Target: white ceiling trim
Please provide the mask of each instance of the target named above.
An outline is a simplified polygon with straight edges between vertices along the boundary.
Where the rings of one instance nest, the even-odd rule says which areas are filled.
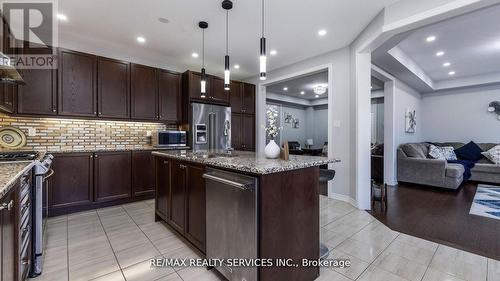
[[[292,97],[284,95],[267,92],[267,96],[266,99],[274,102],[281,103],[285,103],[299,105],[305,107],[317,106],[322,105],[328,105],[328,98],[319,98],[315,100],[299,99],[301,98]]]
[[[388,54],[392,56],[394,58],[401,64],[405,67],[431,88],[435,89],[434,88],[434,82],[420,66],[409,56],[402,50],[397,46],[394,47],[388,51]]]

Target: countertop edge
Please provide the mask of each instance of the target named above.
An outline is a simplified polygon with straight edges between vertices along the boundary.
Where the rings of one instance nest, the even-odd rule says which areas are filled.
[[[18,179],[25,173],[29,170],[33,168],[35,162],[33,161],[29,162],[31,163],[26,163],[27,165],[19,172],[8,181],[0,190],[0,198],[4,198],[2,197],[9,192],[15,184]],[[7,164],[0,164],[1,165],[9,165]]]

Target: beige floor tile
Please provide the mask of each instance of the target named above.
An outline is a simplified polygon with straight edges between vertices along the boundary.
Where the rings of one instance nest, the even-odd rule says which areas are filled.
[[[487,277],[487,258],[443,245],[439,245],[437,250],[431,262],[430,267],[434,269],[448,274],[464,280],[485,281]]]
[[[139,245],[144,244],[149,242],[149,239],[139,230],[137,231],[126,233],[122,233],[121,235],[112,237],[110,235],[109,238],[112,247],[115,252],[121,251]]]
[[[415,281],[420,281],[424,275],[427,267],[416,262],[417,261],[410,260],[399,255],[391,252],[384,251],[374,262],[373,264],[378,267],[408,280]]]
[[[125,280],[121,271],[121,270],[108,274],[91,280],[94,281],[125,281]]]
[[[118,206],[113,206],[105,208],[97,209],[97,212],[100,218],[101,218],[104,216],[111,216],[120,214],[125,213],[125,209],[120,205]]]
[[[500,281],[500,261],[491,259],[488,259],[488,276],[487,280],[490,281]]]
[[[168,275],[155,280],[153,281],[183,281],[180,276],[176,273],[175,272],[173,273]]]
[[[152,241],[156,240],[173,236],[175,236],[175,233],[162,223],[160,222],[153,222],[151,223],[143,224],[139,226],[140,228],[148,238]]]
[[[84,262],[78,263],[74,265],[70,264],[69,267],[69,277],[71,281],[89,280],[111,273],[120,269],[116,260],[115,256],[113,254],[105,256],[88,260]]]
[[[149,259],[153,258],[156,256],[161,255],[149,241],[148,243],[142,244],[119,251],[116,252],[116,256],[121,267],[124,268],[143,261]]]
[[[144,213],[135,215],[131,215],[132,218],[136,224],[140,226],[141,225],[145,224],[154,223],[154,212],[147,212],[149,213]]]
[[[399,242],[400,241],[395,241],[390,245],[389,245],[385,251],[394,254],[421,265],[427,267],[430,263],[434,254],[434,251],[430,251],[411,245]]]
[[[399,233],[401,234],[396,238],[396,242],[397,241],[424,249],[430,251],[434,252],[437,249],[438,245],[437,243],[426,240],[417,237],[411,236],[403,233]]]
[[[167,259],[175,259],[179,258],[188,259],[194,259],[203,258],[203,254],[201,253],[196,249],[187,245],[180,247],[167,252],[167,253],[163,254],[163,256]],[[180,267],[174,267],[174,270],[178,271],[183,269],[186,268],[182,266]]]
[[[330,250],[335,248],[341,244],[343,242],[349,238],[349,237],[338,234],[337,233],[334,237],[328,240],[324,243]]]
[[[123,273],[127,281],[136,281],[155,280],[169,275],[175,272],[173,268],[169,267],[151,267],[151,261],[147,260],[147,261],[142,262],[123,269]]]
[[[330,268],[333,270],[353,280],[357,279],[367,268],[370,264],[366,262],[361,260],[360,259],[342,252],[337,250],[333,250],[328,258],[333,259],[346,259],[350,260],[351,265],[350,267],[340,268]]]
[[[368,225],[364,228],[352,236],[351,238],[358,241],[364,242],[364,243],[380,247],[386,247],[398,236],[398,232],[393,231],[377,221],[373,221]]]
[[[349,281],[352,280],[348,278],[339,273],[336,272],[328,268],[320,268],[320,276],[314,281]]]
[[[371,263],[384,249],[351,239],[347,239],[347,240],[343,242],[335,249],[347,254],[353,256],[362,260],[366,262]]]
[[[465,280],[434,269],[432,268],[428,268],[426,272],[422,281],[476,281],[474,280]]]
[[[219,275],[213,272],[216,270],[208,270],[204,267],[188,267],[177,272],[182,279],[182,280],[187,281],[225,281],[225,279]]]
[[[358,280],[361,281],[408,281],[398,276],[387,271],[386,271],[374,266],[370,266],[362,275]]]
[[[168,254],[178,249],[185,247],[187,244],[187,242],[183,240],[176,236],[169,236],[171,237],[164,238],[157,240],[153,240],[152,242],[156,248],[160,251],[161,254]]]

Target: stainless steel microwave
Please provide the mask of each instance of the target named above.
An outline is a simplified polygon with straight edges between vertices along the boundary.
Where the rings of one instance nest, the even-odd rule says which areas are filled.
[[[166,130],[164,131],[159,131],[155,132],[152,136],[152,145],[155,147],[186,147],[187,145],[187,135],[186,131],[172,131]]]

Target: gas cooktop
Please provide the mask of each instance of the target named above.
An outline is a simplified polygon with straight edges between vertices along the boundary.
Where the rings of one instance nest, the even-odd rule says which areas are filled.
[[[7,152],[0,152],[0,162],[7,161],[28,161],[35,160],[38,156],[38,152],[30,151],[15,151],[9,152],[11,151]]]

